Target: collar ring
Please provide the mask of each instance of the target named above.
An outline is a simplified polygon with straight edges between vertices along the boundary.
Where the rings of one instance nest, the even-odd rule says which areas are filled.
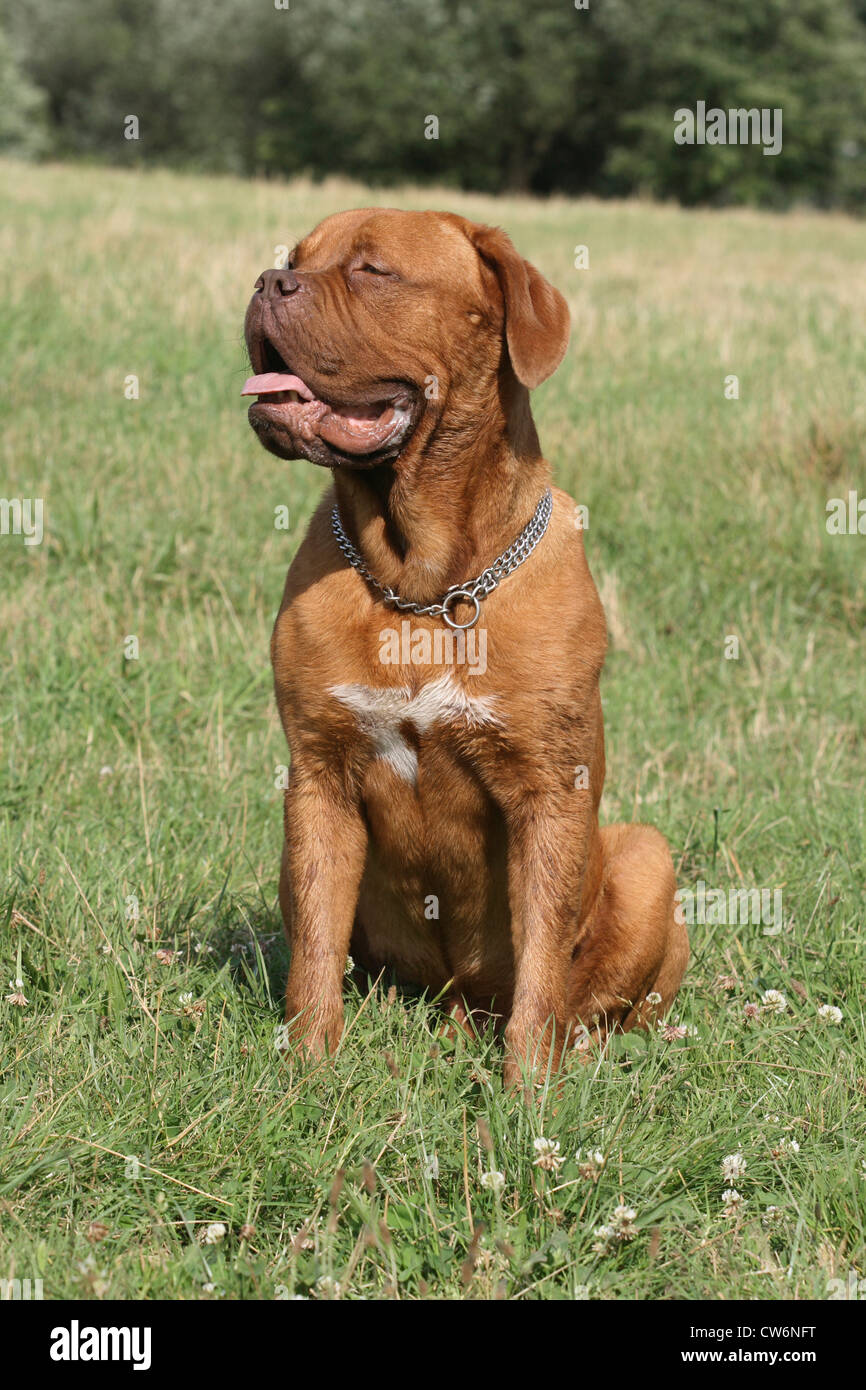
[[[442,609],[442,617],[446,624],[454,630],[464,631],[474,626],[480,614],[480,598],[468,588],[456,588],[449,591],[443,600]],[[463,600],[474,604],[474,612],[466,622],[460,623],[451,616],[450,607]]]

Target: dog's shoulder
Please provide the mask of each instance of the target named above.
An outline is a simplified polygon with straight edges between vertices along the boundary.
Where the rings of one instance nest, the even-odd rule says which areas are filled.
[[[302,624],[306,618],[315,617],[317,627],[321,622],[323,610],[342,593],[353,574],[339,548],[332,529],[331,514],[335,504],[334,488],[329,488],[322,497],[311,518],[306,532],[290,565],[286,578],[278,621],[286,615],[294,622]]]
[[[311,688],[327,682],[328,674],[339,662],[339,655],[345,648],[359,600],[365,597],[364,583],[347,563],[336,542],[331,525],[331,513],[335,503],[334,489],[329,487],[316,508],[304,537],[288,570],[281,604],[274,626],[271,642],[271,654],[278,685],[293,685],[299,681]]]
[[[314,511],[304,536],[290,565],[285,583],[282,607],[286,607],[305,592],[313,584],[320,582],[332,570],[343,569],[344,562],[335,541],[331,524],[331,513],[335,503],[335,490],[331,486],[324,493]]]

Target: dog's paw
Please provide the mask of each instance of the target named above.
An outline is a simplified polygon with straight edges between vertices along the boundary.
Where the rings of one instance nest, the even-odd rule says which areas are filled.
[[[320,1008],[315,1010],[305,1009],[299,1010],[287,1002],[285,1020],[278,1031],[280,1036],[279,1050],[286,1053],[292,1052],[310,1060],[320,1060],[334,1055],[341,1039],[344,1021],[342,1009],[331,1011],[325,1019]]]

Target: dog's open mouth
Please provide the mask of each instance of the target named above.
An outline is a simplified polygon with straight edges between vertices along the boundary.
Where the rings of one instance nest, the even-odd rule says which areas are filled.
[[[408,430],[411,420],[411,402],[408,391],[398,389],[386,398],[365,402],[343,403],[327,402],[317,397],[297,375],[282,371],[269,371],[250,377],[244,384],[242,395],[259,398],[251,410],[265,415],[270,422],[283,426],[294,436],[310,442],[317,437],[341,452],[356,455],[366,455],[399,445]]]

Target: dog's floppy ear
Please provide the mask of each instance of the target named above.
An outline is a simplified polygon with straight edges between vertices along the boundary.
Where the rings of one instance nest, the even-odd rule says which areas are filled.
[[[471,238],[480,256],[496,273],[504,298],[506,340],[511,363],[518,380],[529,388],[536,387],[553,373],[563,359],[569,339],[570,317],[565,299],[533,266],[520,256],[507,234],[499,228],[476,225],[472,229]]]

